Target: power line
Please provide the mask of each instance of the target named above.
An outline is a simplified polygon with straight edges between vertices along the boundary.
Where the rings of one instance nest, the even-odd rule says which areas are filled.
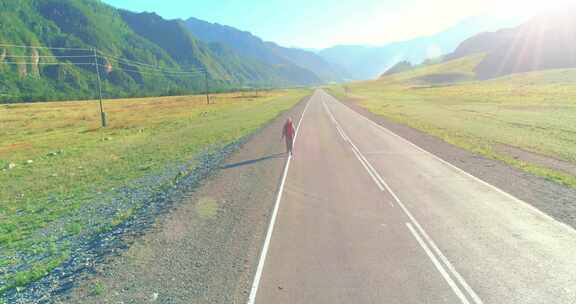
[[[128,72],[133,72],[142,74],[153,75],[159,75],[180,76],[184,76],[188,75],[193,76],[201,76],[204,74],[201,72],[176,72],[158,71],[154,72],[148,71],[142,71],[133,69],[119,68],[115,68],[116,70],[120,70]],[[84,62],[80,63],[68,62],[37,62],[39,63],[33,62],[17,62],[3,61],[5,62],[0,62],[0,64],[9,65],[73,65],[94,65],[94,63],[90,63]],[[100,67],[109,68],[106,65],[98,64]]]
[[[170,72],[179,73],[189,73],[187,72],[175,69],[169,69],[156,66],[148,64],[130,60],[124,59],[117,57],[109,56],[111,57],[99,56],[102,59],[109,61],[114,61],[118,63],[128,65],[133,67],[149,69],[153,70]],[[204,72],[204,69],[203,69],[193,68],[195,69],[190,69],[196,72]]]
[[[103,106],[102,85],[102,81],[100,75],[100,67],[106,68],[107,70],[111,68],[110,61],[117,63],[120,67],[115,69],[120,71],[137,73],[143,75],[147,75],[173,77],[188,77],[195,78],[204,76],[207,102],[210,105],[209,77],[207,68],[199,68],[195,67],[187,71],[185,70],[167,68],[127,59],[107,54],[95,49],[56,47],[39,47],[20,45],[0,44],[0,48],[46,49],[51,50],[82,51],[88,52],[86,55],[8,55],[3,51],[1,65],[33,65],[86,66],[94,66],[96,74],[97,87],[98,93],[102,127],[107,127],[107,116]],[[68,60],[75,58],[89,58],[94,60],[91,62],[39,62],[40,58],[44,58]],[[107,66],[99,63],[99,58],[107,62]],[[22,62],[16,62],[19,57],[27,60]],[[10,97],[10,95],[0,93],[0,97]],[[121,67],[123,65],[135,68],[129,69]],[[13,61],[3,61],[7,58]],[[31,60],[36,62],[28,62]]]
[[[167,68],[163,68],[157,65],[154,65],[137,61],[123,58],[105,53],[100,51],[97,52],[101,54],[99,57],[106,60],[110,60],[118,62],[122,62],[126,64],[126,65],[141,66],[147,67],[159,70],[181,71],[179,70]],[[193,67],[195,68],[191,68],[191,70],[202,72],[206,69],[202,68]]]
[[[80,63],[60,62],[54,62],[50,63],[46,62],[37,62],[39,63],[33,62],[14,62],[2,61],[4,62],[0,62],[0,64],[5,64],[22,65],[20,64],[29,65],[93,65],[93,63]]]
[[[93,58],[93,56],[85,55],[44,55],[40,56],[26,55],[6,55],[3,57],[8,58]]]
[[[84,51],[94,53],[93,55],[44,55],[40,56],[28,55],[5,55],[4,58],[12,59],[21,58],[29,59],[48,58],[60,59],[83,58],[94,58],[95,62],[41,62],[32,62],[26,61],[22,62],[8,61],[0,62],[0,64],[9,65],[76,65],[80,66],[95,65],[99,67],[109,68],[109,66],[98,63],[98,58],[102,59],[108,62],[112,61],[120,65],[126,65],[135,69],[124,68],[120,67],[114,69],[118,70],[146,75],[162,76],[183,76],[198,77],[205,76],[206,90],[208,93],[208,72],[206,68],[202,67],[195,67],[187,71],[178,69],[164,68],[159,66],[133,60],[123,58],[94,49],[82,48],[60,47],[34,46],[6,44],[0,44],[0,47],[9,48],[40,49],[78,51]],[[229,79],[217,79],[213,79],[225,81]]]
[[[0,44],[0,47],[20,48],[33,49],[42,49],[61,50],[65,50],[84,51],[91,51],[90,49],[82,48],[76,48],[60,47],[56,47],[36,46],[16,45],[6,44]]]
[[[130,67],[139,69],[143,69],[148,72],[155,72],[173,74],[200,74],[204,73],[204,71],[196,70],[191,71],[187,72],[187,71],[176,70],[172,70],[156,69],[144,67],[134,66],[128,66]],[[134,71],[140,71],[138,70],[131,70]],[[126,68],[121,68],[124,69]]]
[[[5,55],[5,58],[77,58],[86,58],[99,57],[105,60],[115,61],[118,63],[122,63],[137,68],[141,68],[175,74],[186,74],[193,73],[175,69],[163,68],[158,66],[137,61],[123,58],[102,52],[103,51],[96,50],[100,55],[49,55],[36,56],[30,55]],[[39,49],[62,50],[81,51],[92,52],[93,49],[81,48],[57,47],[35,46],[4,44],[0,44],[0,47],[25,48],[26,49]],[[190,70],[197,73],[204,73],[205,69],[196,67]],[[34,63],[16,63],[19,64],[36,64]]]
[[[157,75],[182,76],[187,76],[185,75],[194,76],[201,76],[204,75],[200,72],[178,72],[178,73],[162,71],[157,71],[153,72],[149,71],[142,71],[133,69],[119,68],[115,68],[113,69],[120,70],[127,72],[131,72],[149,75]],[[97,64],[101,67],[108,68],[108,66],[100,64]]]
[[[133,69],[119,68],[114,68],[117,70],[121,70],[127,72],[131,72],[149,75],[159,75],[180,76],[184,76],[188,75],[191,76],[203,76],[203,72],[178,72],[158,71],[154,72],[148,71],[142,71]],[[81,63],[67,62],[17,62],[4,61],[0,63],[0,64],[9,65],[72,65],[70,66],[79,65],[85,66],[88,65],[94,65],[94,63],[82,62]],[[106,65],[98,64],[100,67],[109,68]]]
[[[136,65],[146,66],[156,68],[158,68],[158,66],[153,65],[136,61],[127,59],[112,55],[104,53],[100,51],[97,52],[101,54],[101,56],[98,56],[107,60],[111,58],[117,60],[115,61],[120,61],[128,63],[132,63]]]

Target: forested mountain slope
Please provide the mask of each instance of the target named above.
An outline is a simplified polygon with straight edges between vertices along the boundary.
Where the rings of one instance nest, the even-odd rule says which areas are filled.
[[[95,85],[96,77],[92,47],[97,49],[105,97],[122,97],[192,93],[204,90],[205,70],[213,90],[246,86],[288,86],[316,84],[322,82],[314,73],[302,68],[272,65],[240,55],[225,45],[200,41],[179,21],[166,20],[154,14],[137,14],[117,9],[95,0],[0,0],[0,98],[0,102],[7,102],[94,98],[96,94]]]

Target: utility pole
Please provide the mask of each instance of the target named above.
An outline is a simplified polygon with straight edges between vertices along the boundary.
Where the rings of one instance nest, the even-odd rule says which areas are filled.
[[[95,68],[97,77],[97,84],[99,95],[99,102],[101,121],[101,125],[103,128],[107,127],[107,116],[103,109],[102,93],[101,80],[99,70],[98,58],[97,57],[96,49],[94,47],[93,51]]]
[[[208,106],[210,103],[210,97],[209,86],[208,77],[208,73],[207,69],[204,70],[205,74],[205,92]]]

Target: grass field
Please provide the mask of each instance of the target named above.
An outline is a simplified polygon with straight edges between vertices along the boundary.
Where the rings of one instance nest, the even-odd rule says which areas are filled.
[[[498,147],[510,147],[576,166],[576,70],[554,70],[514,75],[486,81],[474,81],[472,73],[474,65],[478,63],[482,55],[477,55],[442,64],[421,67],[408,72],[387,76],[375,81],[359,82],[346,85],[348,89],[348,97],[354,99],[369,110],[399,123],[411,126],[438,137],[450,143],[495,159],[501,160],[522,169],[566,185],[576,186],[576,177],[568,172],[518,158],[504,152]],[[457,79],[461,82],[449,83],[434,81],[453,74],[468,75]],[[337,96],[345,98],[345,89],[339,85],[329,89]]]
[[[109,128],[99,129],[99,113],[97,101],[0,105],[0,295],[13,287],[22,286],[37,279],[69,257],[71,245],[68,240],[71,236],[97,232],[88,222],[96,220],[79,214],[97,200],[100,206],[113,210],[106,213],[106,230],[129,218],[138,204],[116,205],[117,190],[139,186],[144,179],[149,187],[147,195],[158,191],[182,174],[182,164],[188,164],[191,171],[195,164],[189,162],[205,151],[222,147],[253,132],[285,110],[289,109],[308,93],[306,89],[263,92],[258,96],[250,96],[240,93],[233,93],[213,96],[213,104],[207,106],[204,96],[172,97],[104,101],[104,107],[109,116]],[[137,201],[140,197],[122,197],[123,201]]]

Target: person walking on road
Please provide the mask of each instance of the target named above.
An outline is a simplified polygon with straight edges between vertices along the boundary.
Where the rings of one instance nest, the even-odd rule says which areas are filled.
[[[286,142],[287,154],[288,152],[291,157],[293,154],[293,147],[295,132],[294,126],[291,118],[288,118],[283,128],[282,137]]]

